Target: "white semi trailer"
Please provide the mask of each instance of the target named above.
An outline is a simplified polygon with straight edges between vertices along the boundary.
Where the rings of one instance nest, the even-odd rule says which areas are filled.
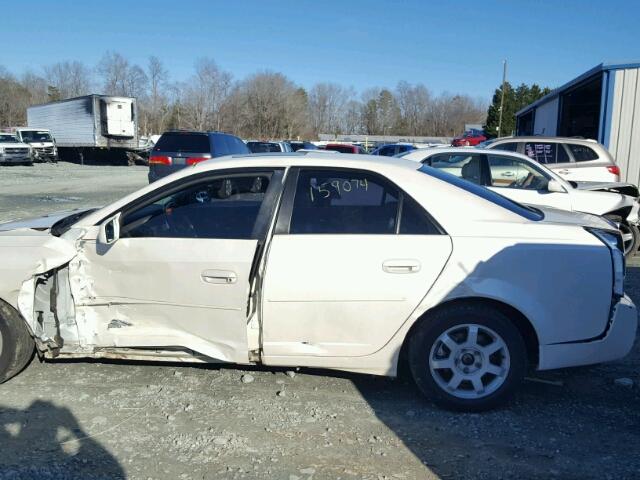
[[[55,140],[59,155],[62,160],[84,163],[127,163],[128,152],[134,153],[139,151],[136,98],[93,94],[34,106],[27,108],[27,122],[29,127],[49,130]]]

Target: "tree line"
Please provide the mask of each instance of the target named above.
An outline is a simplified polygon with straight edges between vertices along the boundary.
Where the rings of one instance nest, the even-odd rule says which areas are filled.
[[[373,88],[362,92],[330,82],[319,82],[307,90],[281,73],[269,71],[258,72],[238,80],[209,57],[196,60],[192,74],[185,80],[175,82],[161,60],[151,55],[144,65],[134,64],[118,52],[107,52],[93,68],[76,60],[63,61],[17,75],[0,66],[0,127],[26,124],[26,110],[27,106],[93,93],[137,97],[140,134],[145,136],[171,129],[222,130],[247,138],[316,138],[319,133],[336,134],[401,135],[414,136],[451,136],[461,133],[467,123],[483,123],[487,117],[487,106],[484,101],[462,94],[441,93],[435,96],[423,83],[411,84],[402,80],[395,88]]]

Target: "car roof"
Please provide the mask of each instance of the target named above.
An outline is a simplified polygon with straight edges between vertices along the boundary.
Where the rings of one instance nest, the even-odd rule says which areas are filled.
[[[397,158],[403,158],[409,160],[413,159],[415,161],[419,157],[423,159],[436,154],[449,153],[459,154],[470,153],[485,154],[495,156],[504,156],[515,157],[526,161],[530,163],[539,164],[526,155],[515,152],[502,150],[473,147],[449,147],[441,147],[421,148],[409,151],[401,157],[394,157]]]
[[[591,139],[578,137],[570,137],[548,136],[544,136],[532,135],[530,136],[515,136],[503,137],[492,139],[492,144],[504,141],[546,141],[550,142],[563,143],[565,142],[570,143],[583,142],[587,142],[591,144],[598,143],[595,139]]]

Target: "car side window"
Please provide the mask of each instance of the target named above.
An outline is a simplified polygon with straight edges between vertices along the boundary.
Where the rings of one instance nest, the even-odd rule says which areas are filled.
[[[397,234],[430,235],[441,234],[440,229],[418,203],[395,186],[378,175],[355,170],[326,170],[303,170],[299,173],[293,205],[289,230],[289,234]]]
[[[294,234],[392,234],[396,232],[396,227],[399,199],[399,190],[376,176],[365,172],[332,170],[302,170],[299,174],[292,211],[289,233]]]
[[[197,238],[220,239],[250,239],[255,237],[254,230],[258,216],[271,176],[267,172],[253,174],[234,174],[208,179],[155,199],[144,205],[126,213],[121,223],[121,238]]]
[[[566,163],[570,161],[568,155],[562,145],[563,144],[551,143],[545,143],[541,142],[539,143],[527,142],[525,145],[525,154],[539,163],[544,164]]]
[[[434,168],[440,169],[456,176],[480,185],[482,185],[482,162],[481,155],[475,154],[437,154],[432,156],[427,159],[426,163]]]
[[[588,161],[593,160],[598,160],[598,156],[596,152],[588,146],[576,144],[569,144],[567,145],[571,152],[576,162]]]
[[[519,159],[500,155],[487,155],[491,179],[491,186],[523,189],[532,190],[545,190],[549,180],[540,172],[531,166]]]
[[[499,150],[516,152],[517,151],[518,143],[516,142],[506,142],[508,143],[503,143],[499,144],[492,148]]]

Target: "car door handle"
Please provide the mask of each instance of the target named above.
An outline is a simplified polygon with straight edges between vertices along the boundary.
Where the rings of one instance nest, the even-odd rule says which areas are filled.
[[[558,170],[558,173],[561,174],[569,174],[570,172],[570,170],[566,169],[565,169]]]
[[[515,174],[514,173],[509,171],[510,172],[503,172],[502,176],[507,177],[513,177]]]
[[[202,272],[201,277],[206,283],[217,284],[231,284],[236,283],[237,277],[236,273],[232,271],[223,270],[206,270]]]
[[[421,265],[418,260],[410,259],[399,259],[397,260],[388,260],[383,262],[382,267],[384,272],[391,273],[401,274],[408,273],[415,273],[420,271]]]

